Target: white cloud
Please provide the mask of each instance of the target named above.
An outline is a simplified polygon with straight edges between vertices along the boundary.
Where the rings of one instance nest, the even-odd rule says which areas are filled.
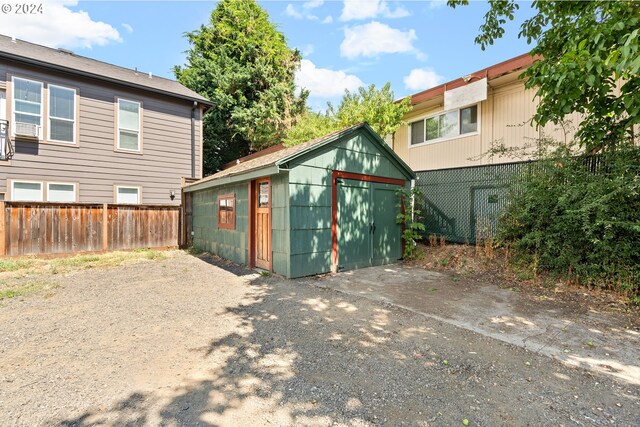
[[[134,31],[132,26],[130,24],[125,23],[121,24],[124,29],[128,31],[126,32],[132,33]]]
[[[333,21],[333,17],[330,15],[329,15],[325,17],[322,22],[324,24],[331,24]]]
[[[340,17],[340,21],[360,20],[379,17],[378,16],[389,18],[399,18],[409,16],[409,12],[404,8],[400,6],[393,10],[390,9],[388,3],[383,0],[344,0],[342,15]]]
[[[417,37],[413,29],[404,32],[400,30],[392,28],[385,24],[374,21],[370,23],[349,28],[345,28],[344,33],[345,37],[340,47],[341,56],[351,59],[361,56],[368,57],[374,57],[384,53],[415,53],[421,59],[425,56],[413,46],[413,42]]]
[[[321,5],[314,6],[315,2],[307,2],[303,4],[303,10],[299,11],[293,4],[288,4],[285,10],[285,14],[296,19],[306,19],[315,21],[319,19],[318,17],[309,12],[309,10]],[[314,3],[310,6],[307,6],[308,3]]]
[[[296,75],[296,83],[298,87],[305,88],[309,90],[312,96],[328,98],[342,95],[346,89],[352,91],[365,84],[356,76],[349,74],[343,71],[337,71],[326,68],[317,68],[314,63],[306,59],[301,59],[301,66]]]
[[[307,44],[301,49],[300,50],[302,54],[303,57],[307,57],[313,53],[315,49],[314,48],[313,44]]]
[[[312,9],[317,8],[323,5],[324,4],[324,0],[310,0],[303,3],[303,8],[308,9]]]
[[[443,81],[443,77],[430,68],[418,68],[412,70],[403,80],[406,88],[410,90],[421,91],[437,86]]]
[[[120,34],[112,25],[99,21],[94,21],[86,11],[73,11],[69,8],[78,4],[78,0],[50,0],[44,3],[42,14],[28,15],[6,14],[0,14],[0,29],[3,34],[27,41],[52,47],[79,48],[90,48],[95,45],[100,46],[113,42],[118,42],[122,41]]]
[[[432,9],[438,9],[443,7],[446,6],[446,1],[448,0],[431,0],[429,4],[429,8]]]
[[[296,19],[302,19],[305,17],[301,14],[303,13],[298,12],[292,4],[288,4],[285,10],[285,14]]]

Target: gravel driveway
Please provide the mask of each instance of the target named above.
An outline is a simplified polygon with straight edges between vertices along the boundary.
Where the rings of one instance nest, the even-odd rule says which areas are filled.
[[[313,281],[288,281],[275,277],[265,277],[210,257],[195,257],[175,250],[167,259],[143,262],[114,268],[37,277],[60,285],[52,295],[35,295],[3,301],[0,311],[0,426],[162,425],[167,426],[381,425],[454,426],[467,422],[470,426],[611,425],[627,426],[640,425],[640,387],[559,363],[551,358],[384,303],[312,285]]]

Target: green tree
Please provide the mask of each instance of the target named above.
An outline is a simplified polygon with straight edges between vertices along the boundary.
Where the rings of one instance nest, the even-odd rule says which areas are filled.
[[[536,44],[530,53],[538,58],[522,75],[527,78],[524,86],[537,89],[540,104],[533,120],[542,126],[549,122],[560,123],[565,115],[574,111],[583,114],[584,119],[577,128],[577,138],[583,148],[593,152],[609,149],[632,139],[634,125],[640,123],[640,54],[639,43],[640,21],[640,1],[554,1],[534,0],[531,5],[536,11],[535,15],[522,23],[518,37],[526,38],[527,42]],[[516,0],[489,0],[490,9],[486,14],[475,41],[483,50],[505,34],[504,24],[515,17],[519,6]],[[468,5],[468,0],[448,0],[448,6]]]
[[[308,111],[288,133],[285,142],[289,147],[362,122],[367,122],[377,134],[383,137],[393,134],[397,128],[403,124],[402,117],[411,109],[409,96],[400,102],[395,102],[393,92],[390,88],[390,83],[386,83],[379,91],[373,84],[366,88],[362,87],[355,92],[346,91],[340,103],[336,109],[330,102],[325,113],[317,113]]]
[[[176,66],[174,70],[176,77],[181,83],[211,100],[215,105],[204,118],[204,174],[212,174],[225,163],[254,151],[282,142],[286,132],[295,122],[298,116],[305,111],[307,91],[297,94],[294,79],[301,57],[299,52],[288,47],[284,36],[269,20],[268,14],[253,0],[221,0],[211,15],[209,23],[194,31],[186,34],[190,45],[185,66]]]

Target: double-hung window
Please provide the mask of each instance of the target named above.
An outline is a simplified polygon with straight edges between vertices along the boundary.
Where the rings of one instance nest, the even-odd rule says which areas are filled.
[[[474,105],[465,108],[449,111],[414,122],[410,124],[411,132],[410,144],[413,145],[455,138],[467,134],[478,132],[478,105]]]
[[[12,129],[16,133],[16,127],[28,129],[33,129],[33,136],[37,136],[41,139],[42,117],[43,83],[36,81],[15,77],[12,78],[13,88],[13,103],[12,107],[13,115],[13,124]],[[21,130],[21,132],[26,132],[26,130]]]
[[[117,125],[118,123],[117,148],[120,150],[133,151],[137,152],[141,151],[140,130],[140,124],[141,104],[138,102],[122,99],[118,99]]]
[[[75,143],[75,133],[76,111],[75,102],[76,90],[49,84],[48,86],[49,102],[48,140],[52,141],[72,144]]]

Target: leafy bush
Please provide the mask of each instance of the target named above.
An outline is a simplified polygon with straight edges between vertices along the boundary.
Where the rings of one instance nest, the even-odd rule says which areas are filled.
[[[640,149],[628,145],[596,156],[575,156],[568,147],[561,147],[551,156],[534,164],[514,187],[509,206],[500,219],[498,237],[503,243],[511,245],[517,254],[530,259],[536,268],[562,274],[572,278],[583,284],[619,290],[637,296],[640,292]]]
[[[418,247],[417,243],[422,237],[425,227],[422,221],[422,211],[415,205],[415,200],[420,198],[422,194],[421,190],[417,187],[413,187],[410,191],[402,188],[395,191],[398,196],[398,204],[396,205],[400,210],[396,217],[396,223],[403,225],[402,239],[404,243],[403,258],[408,259],[418,259],[422,257],[422,250]]]

